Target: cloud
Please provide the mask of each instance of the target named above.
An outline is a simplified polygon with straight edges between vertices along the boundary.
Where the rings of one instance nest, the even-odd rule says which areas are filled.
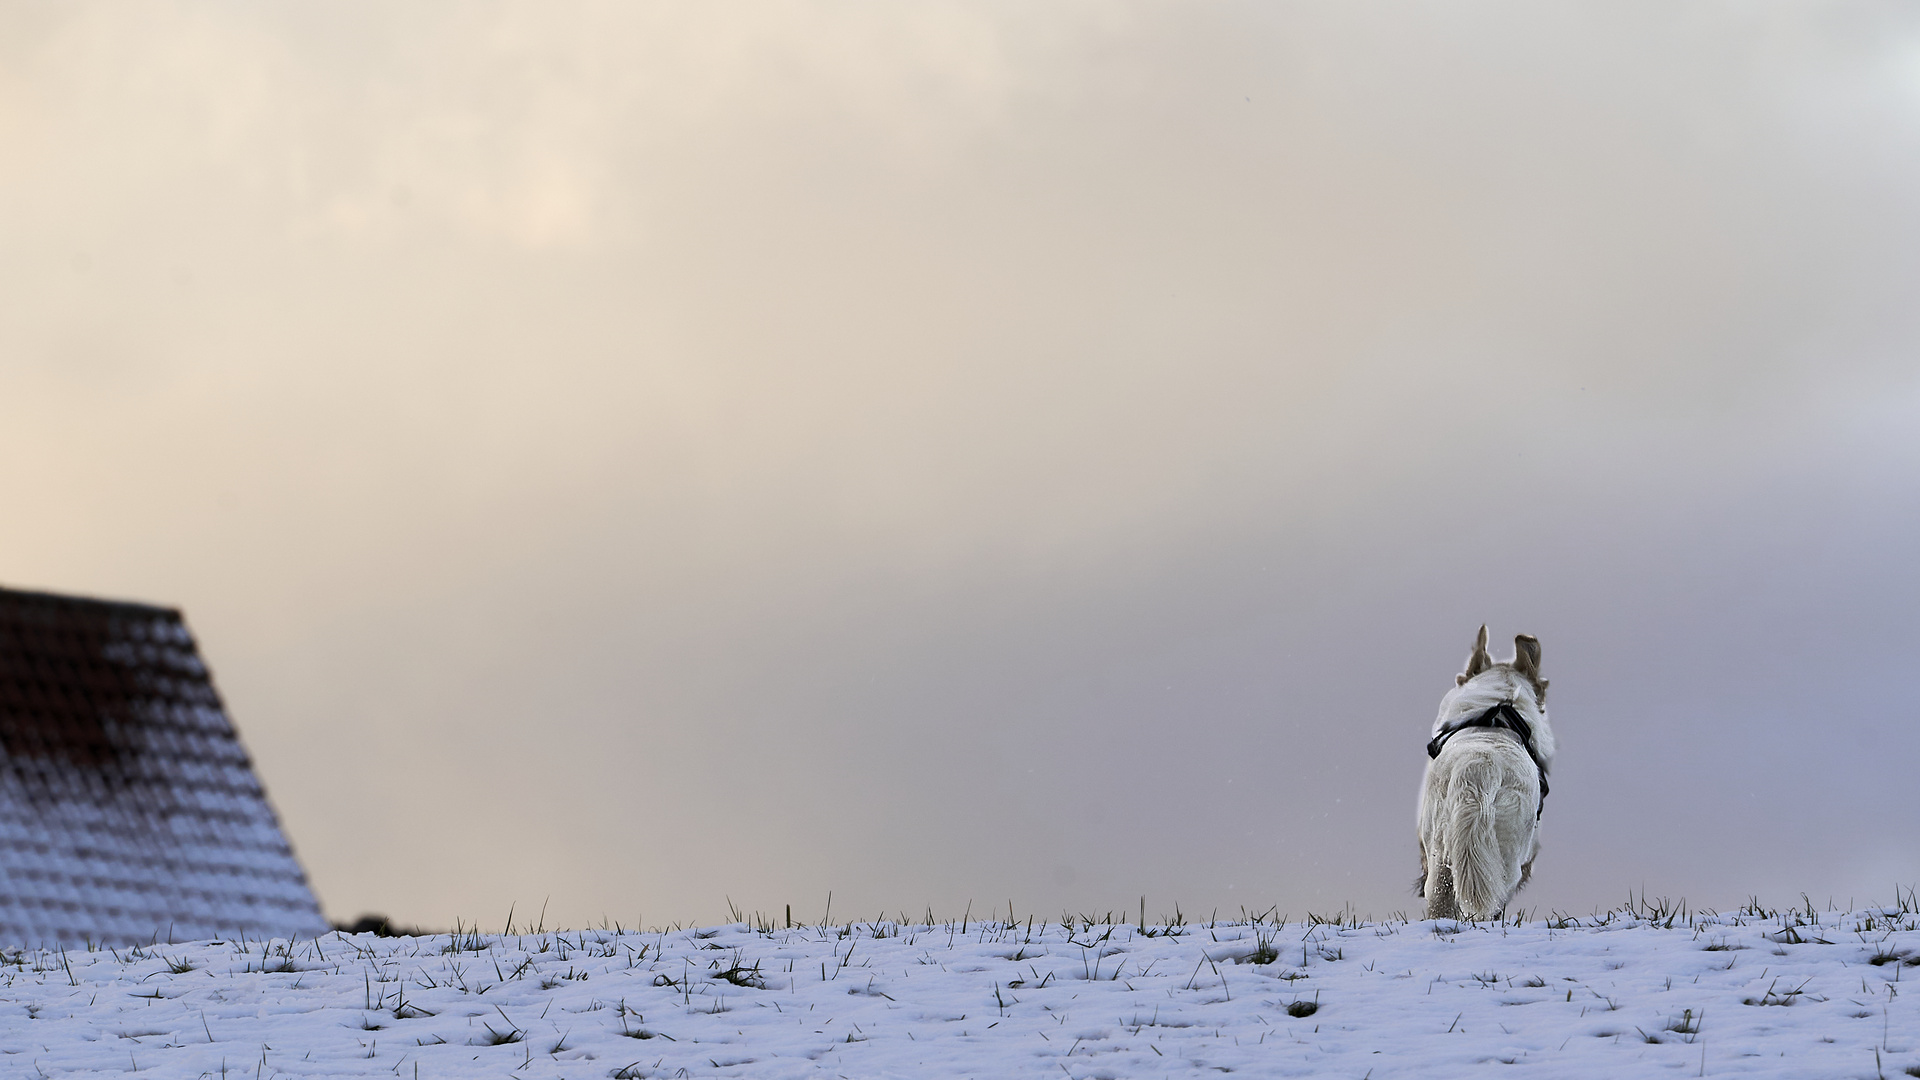
[[[710,917],[719,894],[842,892],[895,907],[1012,890],[1046,905],[1116,892],[1223,903],[1228,884],[1287,902],[1397,904],[1416,759],[1365,755],[1415,738],[1478,622],[1545,639],[1567,740],[1567,874],[1548,899],[1578,905],[1635,871],[1732,893],[1761,860],[1744,832],[1710,873],[1682,847],[1618,848],[1595,820],[1644,831],[1787,781],[1776,756],[1742,749],[1724,771],[1703,747],[1774,746],[1803,706],[1781,671],[1859,656],[1858,625],[1892,658],[1914,638],[1900,605],[1912,532],[1916,213],[1913,19],[1903,8],[1401,7],[570,6],[368,6],[14,10],[0,85],[3,310],[0,484],[16,510],[0,538],[12,581],[184,603],[328,903],[432,923],[553,892],[580,918],[637,906],[659,918]],[[1688,736],[1653,769],[1604,734],[1642,702]],[[1868,670],[1834,694],[1862,719],[1910,704],[1896,677]],[[1887,858],[1879,833],[1801,874],[1830,879]],[[1601,793],[1622,771],[1650,778],[1627,822]],[[1835,749],[1808,790],[1855,789]]]

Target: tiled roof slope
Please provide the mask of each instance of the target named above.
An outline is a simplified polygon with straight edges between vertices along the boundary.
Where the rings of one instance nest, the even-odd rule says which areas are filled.
[[[166,608],[0,589],[0,945],[115,943],[314,934],[328,928],[178,611]]]

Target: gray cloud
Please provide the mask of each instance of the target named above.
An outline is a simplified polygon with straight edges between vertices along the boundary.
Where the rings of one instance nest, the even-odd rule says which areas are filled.
[[[329,910],[446,924],[551,900],[561,919],[713,919],[735,902],[847,910],[1150,905],[1405,908],[1423,730],[1479,624],[1542,636],[1564,750],[1532,904],[1582,910],[1642,887],[1720,906],[1802,890],[1882,895],[1918,875],[1903,782],[1913,763],[1914,550],[1920,38],[1900,6],[1829,7],[1116,8],[701,6],[20,8],[0,36],[3,220],[0,449],[8,581],[184,604]]]

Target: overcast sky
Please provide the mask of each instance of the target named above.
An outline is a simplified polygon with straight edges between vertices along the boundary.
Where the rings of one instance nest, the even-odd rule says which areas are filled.
[[[1428,728],[1479,627],[1540,636],[1561,749],[1528,907],[1585,913],[1641,890],[1705,905],[1882,898],[1920,872],[1920,11],[1906,3],[1527,3],[935,5],[7,4],[0,30],[0,582],[183,607],[326,911],[441,926],[549,906],[549,923],[721,921],[728,907],[836,915],[1133,909],[1414,910],[1414,810]]]

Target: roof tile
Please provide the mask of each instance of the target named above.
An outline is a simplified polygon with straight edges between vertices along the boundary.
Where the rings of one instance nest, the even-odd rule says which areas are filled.
[[[327,926],[178,610],[0,588],[0,944],[122,943],[234,936],[257,938],[323,933]]]

